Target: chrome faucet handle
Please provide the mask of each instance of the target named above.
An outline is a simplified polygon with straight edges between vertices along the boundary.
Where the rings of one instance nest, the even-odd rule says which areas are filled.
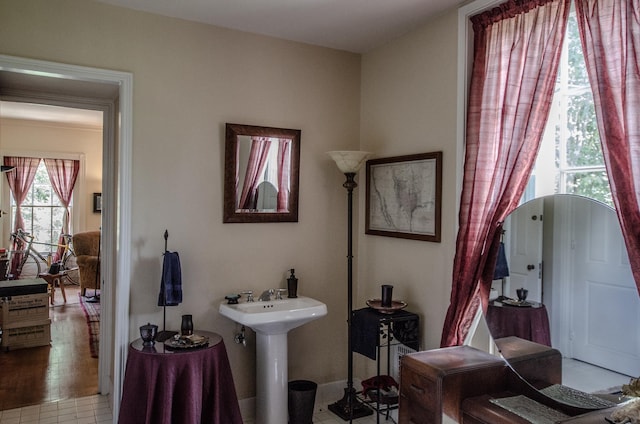
[[[280,289],[276,289],[276,300],[282,300],[282,293],[286,292],[289,290],[282,288],[278,288]]]
[[[247,295],[247,302],[254,302],[253,293],[252,289],[247,291],[244,291],[240,293],[243,294]]]

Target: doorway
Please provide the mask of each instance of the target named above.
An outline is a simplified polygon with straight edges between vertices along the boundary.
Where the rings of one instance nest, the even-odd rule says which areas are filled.
[[[99,357],[99,391],[103,394],[111,394],[113,412],[117,416],[129,336],[128,319],[130,276],[130,247],[131,191],[132,75],[128,73],[13,57],[0,55],[0,99],[103,110],[104,116],[104,126],[102,210],[102,284],[101,299],[102,307],[100,352]]]

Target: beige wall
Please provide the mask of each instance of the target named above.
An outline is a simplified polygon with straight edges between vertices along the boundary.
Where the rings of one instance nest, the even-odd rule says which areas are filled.
[[[457,208],[456,176],[458,172],[456,139],[457,135],[456,123],[457,91],[456,87],[457,65],[457,9],[429,21],[422,28],[363,56],[362,64],[361,137],[361,148],[383,157],[443,151],[442,243],[437,243],[400,239],[364,234],[364,214],[361,218],[359,233],[359,304],[368,298],[380,297],[381,284],[394,284],[394,299],[404,299],[408,304],[407,310],[418,313],[421,318],[422,349],[429,349],[439,347],[443,322],[449,302],[452,266],[455,247]],[[360,205],[364,210],[364,197],[361,191]],[[365,181],[363,172],[359,181]]]
[[[442,244],[364,235],[364,201],[361,195],[357,205],[356,283],[355,307],[363,307],[366,299],[379,296],[380,284],[393,283],[394,297],[408,300],[410,310],[420,313],[422,320],[423,348],[437,347],[448,302],[456,223],[456,11],[431,20],[423,28],[362,56],[121,9],[82,0],[0,0],[0,53],[31,58],[131,72],[134,76],[133,121],[133,182],[131,317],[130,339],[138,337],[138,326],[150,321],[162,325],[162,310],[155,306],[159,283],[164,229],[169,231],[169,249],[181,253],[185,301],[178,307],[168,308],[168,327],[177,328],[181,313],[193,313],[196,327],[217,332],[224,336],[240,399],[254,395],[254,337],[250,337],[247,349],[232,343],[237,326],[217,313],[217,305],[226,294],[249,288],[257,291],[285,284],[286,270],[295,267],[301,293],[326,302],[329,316],[290,332],[289,376],[325,383],[346,378],[346,192],[342,186],[344,177],[323,152],[339,149],[367,149],[382,157],[442,150],[444,155]],[[302,129],[300,216],[299,223],[265,224],[222,224],[224,122]],[[356,354],[359,369],[371,364]],[[357,193],[364,194],[364,171]]]
[[[13,155],[43,157],[60,157],[81,160],[82,165],[77,184],[81,197],[77,198],[76,231],[98,230],[101,225],[101,214],[93,212],[93,192],[101,192],[102,182],[102,129],[65,124],[51,123],[18,119],[0,119],[0,155]],[[2,204],[8,204],[10,195],[6,179],[2,178]],[[6,236],[10,230],[8,220],[2,220],[2,230]],[[0,240],[9,240],[4,235]]]
[[[131,72],[133,76],[133,184],[131,307],[130,339],[138,337],[138,327],[150,321],[162,325],[162,310],[156,306],[159,285],[165,228],[169,233],[168,249],[180,252],[185,302],[167,310],[168,328],[178,328],[181,314],[192,313],[196,327],[220,333],[225,339],[240,399],[254,395],[254,338],[250,337],[247,349],[232,342],[237,326],[217,313],[217,307],[224,295],[248,288],[256,291],[284,285],[287,269],[296,268],[300,293],[317,298],[328,304],[329,316],[290,332],[290,377],[311,379],[320,383],[346,378],[345,252],[346,248],[346,196],[342,184],[344,178],[324,152],[337,149],[358,149],[359,137],[360,97],[360,55],[272,39],[123,9],[83,0],[0,0],[0,53],[10,55]],[[302,129],[299,223],[261,224],[222,224],[224,122]]]

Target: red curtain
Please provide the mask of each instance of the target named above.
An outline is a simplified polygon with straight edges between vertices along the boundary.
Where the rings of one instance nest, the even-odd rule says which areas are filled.
[[[576,0],[576,13],[587,70],[593,93],[598,126],[608,175],[614,202],[627,248],[630,265],[640,293],[640,99],[640,5],[637,1],[625,0]]]
[[[463,344],[481,299],[485,310],[499,246],[501,223],[519,202],[534,164],[550,108],[571,0],[512,0],[472,18],[475,35],[474,58],[467,119],[465,163],[459,218],[459,225],[454,262],[450,303],[445,320],[441,342],[442,347]]]
[[[35,176],[41,158],[15,157],[4,156],[4,165],[15,166],[14,170],[6,173],[8,184],[16,204],[16,208],[13,231],[20,229],[24,229],[24,222],[21,211],[21,205],[27,197],[30,188]],[[22,258],[22,254],[14,254],[11,259],[11,272],[17,279],[16,269]],[[12,250],[22,250],[24,247],[21,242],[15,241]]]
[[[80,164],[78,160],[60,159],[44,159],[45,164],[53,190],[56,194],[65,208],[62,227],[60,236],[58,240],[58,244],[65,244],[65,239],[62,235],[70,232],[69,222],[70,218],[69,205],[71,201],[74,188],[80,168]],[[62,259],[62,255],[64,251],[64,247],[59,247],[53,259],[55,261]]]
[[[257,191],[258,181],[263,170],[268,157],[269,149],[271,141],[268,137],[252,137],[252,141],[249,159],[239,204],[239,209],[255,209],[257,201]]]
[[[278,212],[285,212],[289,210],[290,177],[291,140],[287,139],[279,139],[278,148],[278,185],[277,208]]]

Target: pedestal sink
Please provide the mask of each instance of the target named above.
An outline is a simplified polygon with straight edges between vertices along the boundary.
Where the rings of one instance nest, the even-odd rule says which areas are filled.
[[[288,422],[288,380],[287,335],[290,330],[311,321],[327,315],[327,308],[325,304],[312,298],[300,296],[296,298],[284,298],[280,300],[245,302],[234,304],[221,303],[219,309],[220,314],[236,322],[253,329],[256,333],[256,356],[257,360],[256,393],[256,424],[282,424]]]

